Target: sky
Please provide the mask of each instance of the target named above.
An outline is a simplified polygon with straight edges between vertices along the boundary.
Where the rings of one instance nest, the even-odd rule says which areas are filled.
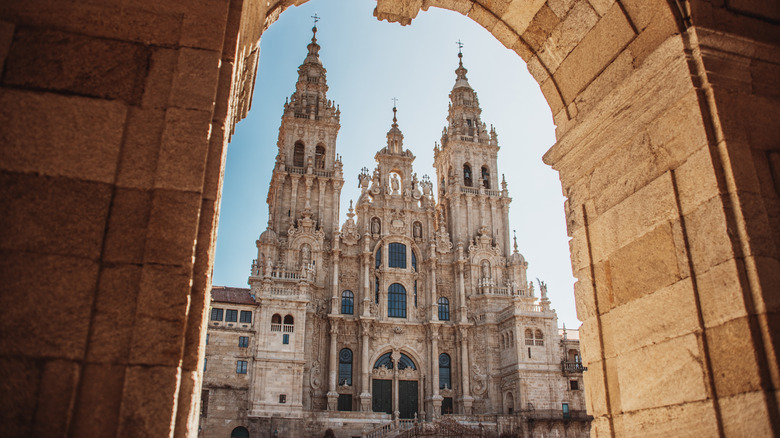
[[[344,184],[341,196],[341,222],[345,221],[349,201],[359,197],[357,176],[362,167],[375,168],[374,153],[386,145],[386,134],[392,122],[393,98],[397,98],[398,124],[404,135],[404,147],[415,153],[414,169],[420,177],[427,174],[434,180],[433,149],[445,126],[450,92],[454,84],[459,40],[463,43],[463,60],[469,82],[478,94],[483,122],[496,128],[500,148],[498,171],[506,177],[511,198],[509,225],[516,233],[519,250],[529,263],[528,278],[546,281],[552,306],[558,312],[558,326],[579,327],[574,304],[573,283],[561,188],[557,172],[542,162],[542,155],[555,143],[553,117],[539,88],[521,58],[472,20],[456,12],[434,8],[420,12],[409,27],[377,20],[372,16],[376,2],[369,0],[312,0],[300,6],[288,8],[262,36],[256,86],[249,116],[238,124],[228,148],[212,284],[221,286],[246,287],[252,261],[257,255],[255,241],[266,227],[268,216],[266,198],[277,151],[276,145],[284,101],[294,92],[298,67],[305,59],[315,12],[320,18],[317,35],[322,63],[327,71],[328,97],[341,107],[341,127],[337,141],[337,153],[343,157]]]

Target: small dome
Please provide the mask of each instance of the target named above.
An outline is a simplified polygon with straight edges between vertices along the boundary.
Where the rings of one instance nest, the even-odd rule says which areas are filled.
[[[260,235],[259,241],[262,243],[276,243],[278,237],[276,232],[269,227]]]
[[[518,252],[514,252],[510,257],[510,264],[514,265],[515,264],[521,264],[525,263],[525,259],[523,255],[522,254]]]

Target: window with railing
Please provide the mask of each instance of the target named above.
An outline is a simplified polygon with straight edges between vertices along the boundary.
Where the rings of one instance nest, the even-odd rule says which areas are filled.
[[[292,315],[287,315],[284,317],[283,326],[283,332],[291,333],[294,332],[294,319]]]
[[[302,142],[296,142],[294,146],[293,157],[293,166],[298,167],[304,167],[304,158],[305,148]]]
[[[282,319],[280,315],[278,314],[274,314],[271,319],[271,331],[274,332],[280,332],[282,327]]]
[[[472,177],[472,173],[470,165],[464,163],[463,170],[464,185],[468,187],[472,187],[473,185]]]
[[[318,169],[324,169],[325,165],[325,149],[322,145],[317,145],[315,151],[315,168]]]

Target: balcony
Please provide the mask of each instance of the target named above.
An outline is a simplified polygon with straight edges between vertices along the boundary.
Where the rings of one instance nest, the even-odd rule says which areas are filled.
[[[581,362],[576,362],[562,361],[561,364],[562,368],[562,372],[566,374],[573,373],[581,373],[587,371],[587,367],[584,367]]]

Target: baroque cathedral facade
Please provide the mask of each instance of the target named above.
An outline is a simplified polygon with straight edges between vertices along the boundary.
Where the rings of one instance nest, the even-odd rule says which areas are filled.
[[[561,335],[543,283],[539,283],[539,298],[526,277],[527,263],[510,239],[509,208],[511,200],[505,180],[499,178],[497,133],[483,122],[476,92],[470,87],[460,52],[446,125],[434,151],[435,181],[417,177],[413,165],[416,156],[405,147],[394,109],[386,145],[375,154],[376,168],[358,174],[361,196],[348,206],[347,221],[340,225],[340,194],[344,179],[336,144],[341,111],[327,96],[326,71],[320,59],[315,27],[305,60],[299,68],[295,92],[284,105],[275,165],[267,197],[269,212],[268,226],[257,241],[258,255],[252,266],[248,289],[214,287],[208,332],[201,412],[201,436],[321,436],[328,427],[339,436],[360,436],[390,424],[398,428],[401,421],[433,422],[448,417],[526,436],[587,436],[589,424],[585,409],[577,336]]]

